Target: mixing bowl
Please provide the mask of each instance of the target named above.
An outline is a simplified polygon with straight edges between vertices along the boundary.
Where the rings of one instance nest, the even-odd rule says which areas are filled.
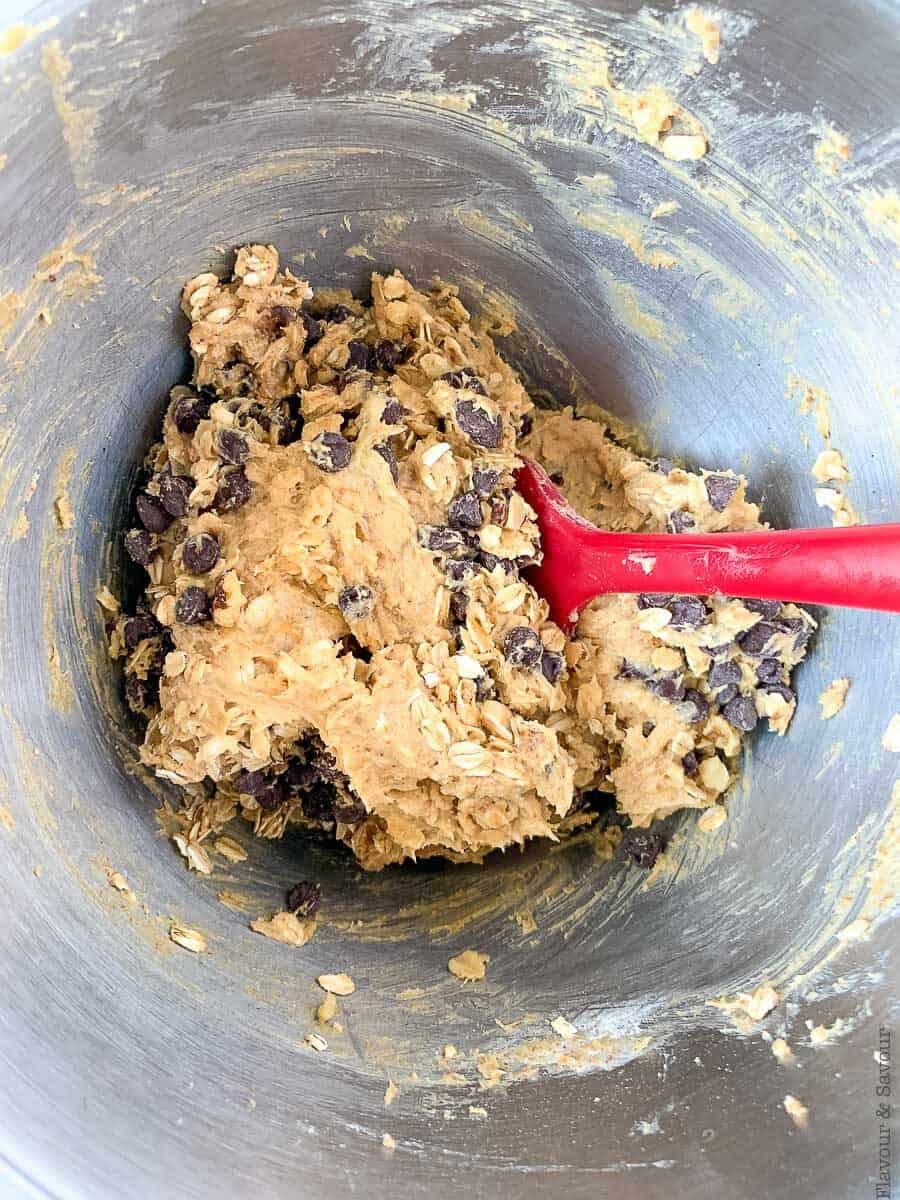
[[[720,7],[721,49],[688,31],[683,8],[551,0],[539,6],[490,0],[161,0],[140,4],[60,0],[31,11],[0,2],[0,302],[2,450],[0,816],[5,915],[0,925],[0,1191],[14,1197],[188,1196],[796,1197],[872,1195],[879,1171],[879,1064],[895,1007],[897,934],[887,918],[898,878],[890,806],[898,759],[880,744],[898,695],[897,621],[867,612],[819,612],[820,632],[798,677],[801,702],[788,737],[755,736],[720,830],[703,833],[690,813],[670,821],[671,849],[650,876],[605,855],[594,833],[461,867],[434,863],[364,875],[343,851],[307,835],[246,844],[248,861],[189,873],[154,817],[168,793],[140,770],[94,593],[121,584],[120,527],[130,486],[171,387],[188,369],[179,286],[198,271],[227,271],[235,244],[264,241],[313,284],[364,288],[369,270],[397,266],[423,282],[437,271],[500,330],[502,350],[547,403],[593,398],[642,429],[654,448],[693,464],[743,469],[773,525],[827,522],[810,474],[826,419],[853,475],[846,493],[866,521],[897,519],[896,188],[897,6],[841,0],[820,6],[751,0]],[[707,131],[708,153],[682,162],[635,134],[633,99],[661,86]],[[278,908],[285,887],[303,877],[321,881],[325,899],[319,935],[300,951],[255,935],[249,920]],[[358,983],[325,1050],[308,1043],[321,971],[348,971]],[[447,958],[468,946],[492,956],[485,981],[464,986],[447,972]],[[709,1003],[764,985],[779,993],[768,1017]],[[845,711],[823,722],[815,697],[835,676],[853,679]],[[193,955],[168,937],[173,920],[204,932],[209,948]],[[579,1029],[572,1039],[551,1030],[560,1015]]]

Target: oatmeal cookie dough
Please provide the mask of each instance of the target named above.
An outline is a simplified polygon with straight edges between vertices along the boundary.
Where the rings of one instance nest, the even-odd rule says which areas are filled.
[[[290,822],[331,830],[367,869],[433,854],[468,861],[533,837],[561,837],[613,800],[637,827],[681,808],[711,806],[730,783],[743,736],[763,720],[783,734],[796,705],[788,673],[805,652],[813,621],[796,606],[725,598],[608,596],[589,605],[568,642],[523,573],[541,552],[534,514],[512,487],[520,453],[541,461],[577,510],[603,528],[673,532],[756,528],[760,513],[745,497],[745,480],[729,471],[693,473],[637,455],[601,408],[537,412],[517,377],[447,283],[419,291],[399,273],[372,276],[370,304],[339,290],[317,292],[280,265],[274,247],[249,245],[238,252],[232,280],[201,274],[183,288],[194,369],[191,386],[176,386],[135,500],[136,524],[125,536],[127,554],[146,571],[142,606],[112,628],[112,653],[124,658],[127,703],[146,720],[142,761],[184,791],[184,810],[171,814],[186,846],[196,846],[240,813],[261,837],[279,837]]]

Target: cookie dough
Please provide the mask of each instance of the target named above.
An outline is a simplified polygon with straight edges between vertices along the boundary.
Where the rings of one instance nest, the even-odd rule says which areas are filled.
[[[789,675],[812,634],[813,620],[797,606],[720,597],[608,596],[589,605],[568,641],[526,579],[541,546],[533,513],[514,489],[513,473],[524,453],[541,462],[583,517],[607,529],[685,532],[757,528],[760,510],[745,498],[745,480],[731,471],[693,472],[630,449],[628,432],[596,405],[539,411],[494,346],[488,321],[472,320],[453,286],[438,281],[421,291],[400,273],[372,275],[370,302],[333,289],[316,293],[280,263],[274,247],[255,245],[238,250],[231,280],[207,273],[190,280],[182,292],[194,368],[190,385],[175,388],[134,499],[136,519],[124,537],[127,553],[142,570],[140,607],[111,626],[111,653],[124,659],[127,702],[147,722],[140,756],[158,775],[183,789],[184,806],[168,813],[184,844],[197,846],[240,813],[262,837],[277,837],[293,822],[329,831],[370,870],[432,854],[469,861],[534,837],[559,838],[614,805],[638,827],[680,809],[712,806],[733,779],[742,739],[762,720],[783,734],[796,706]]]

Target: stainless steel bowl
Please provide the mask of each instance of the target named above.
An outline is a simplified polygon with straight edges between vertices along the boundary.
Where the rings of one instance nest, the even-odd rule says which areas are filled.
[[[633,4],[460,2],[172,0],[130,6],[62,1],[27,15],[28,29],[1,39],[0,75],[2,494],[0,681],[4,919],[0,924],[0,1191],[9,1196],[550,1196],[833,1197],[870,1194],[878,1167],[875,1052],[895,1010],[897,938],[866,878],[897,771],[879,738],[898,700],[897,622],[876,614],[828,612],[799,681],[802,703],[788,738],[756,737],[724,830],[703,836],[689,817],[673,822],[672,864],[653,881],[599,857],[591,835],[469,868],[429,865],[366,877],[329,846],[302,836],[249,847],[250,861],[205,877],[187,873],[153,817],[163,793],[138,770],[93,594],[122,567],[112,535],[167,391],[187,368],[178,288],[190,274],[227,267],[232,245],[272,241],[312,283],[361,285],[374,265],[459,280],[472,307],[514,313],[519,328],[502,345],[534,387],[557,402],[587,394],[645,428],[660,447],[693,463],[745,468],[773,524],[820,524],[809,471],[820,441],[791,373],[829,391],[833,438],[852,468],[851,498],[867,520],[898,519],[895,228],[878,196],[896,184],[897,6],[888,3],[726,4],[721,59],[690,75],[700,50],[669,3],[642,13]],[[621,91],[662,84],[710,130],[710,153],[697,163],[674,164],[628,135],[603,71]],[[327,902],[320,936],[299,952],[251,934],[250,917],[277,907],[284,886],[306,876],[321,879]],[[342,1007],[346,1031],[319,1054],[304,1043],[323,970],[350,970],[359,989]],[[782,993],[778,1009],[747,1033],[708,1000],[769,981]],[[487,981],[464,989],[445,971],[448,956],[470,945],[492,955]],[[831,176],[813,157],[825,122],[849,136],[853,156]],[[548,1020],[572,1019],[592,1046],[581,1062],[561,1057]],[[825,724],[814,699],[830,679],[853,677],[846,712]],[[194,957],[168,940],[172,918],[205,931],[210,950]],[[496,1054],[507,1071],[498,1087],[479,1088],[478,1054]],[[873,918],[867,940],[842,945],[836,934],[861,913]],[[463,1086],[442,1081],[438,1052],[454,1043]],[[786,1093],[809,1107],[809,1128],[800,1131],[782,1109]],[[762,1033],[788,1039],[798,1064],[779,1065]],[[832,1044],[812,1048],[806,1022],[828,1026],[841,1016]],[[136,900],[108,886],[108,871],[124,873]],[[0,29],[18,21],[20,4],[2,2]],[[403,1093],[389,1109],[382,1100],[389,1077]],[[671,199],[680,209],[651,220],[651,208]]]

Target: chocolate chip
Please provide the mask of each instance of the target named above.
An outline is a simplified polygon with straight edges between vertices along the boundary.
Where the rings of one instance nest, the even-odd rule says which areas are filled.
[[[145,492],[141,492],[136,496],[135,505],[137,514],[144,527],[152,533],[162,533],[171,525],[173,518],[164,508],[160,499]]]
[[[682,765],[685,775],[692,776],[697,773],[699,766],[699,760],[695,751],[691,750],[682,757]]]
[[[394,484],[398,484],[399,480],[399,468],[397,459],[391,443],[388,441],[376,444],[373,448],[378,453],[388,465]]]
[[[700,628],[708,619],[708,615],[705,605],[698,597],[677,597],[667,606],[672,615],[671,627],[678,630]]]
[[[518,626],[509,630],[504,639],[503,646],[504,655],[513,666],[528,669],[534,669],[540,663],[543,652],[543,647],[539,637],[534,631],[525,626]]]
[[[615,678],[627,680],[645,680],[650,676],[651,672],[642,668],[636,664],[625,659],[623,659],[620,667]]]
[[[189,507],[189,497],[193,489],[194,483],[190,477],[184,476],[176,476],[166,472],[159,479],[159,496],[160,502],[167,513],[174,518],[181,518],[187,514]]]
[[[203,532],[188,537],[182,547],[182,564],[188,572],[195,575],[203,574],[211,570],[219,560],[220,554],[220,547],[218,541],[213,535]]]
[[[710,505],[716,511],[721,512],[725,509],[738,489],[740,481],[737,477],[725,475],[712,474],[706,476],[704,481]]]
[[[501,478],[501,472],[490,468],[475,466],[472,472],[472,486],[480,498],[488,499],[496,488]]]
[[[490,523],[501,527],[505,524],[509,510],[509,493],[504,493],[492,500],[490,510]]]
[[[728,654],[734,643],[729,641],[718,645],[701,647],[702,651],[714,659],[718,659]]]
[[[241,794],[248,795],[255,797],[265,791],[271,781],[263,770],[250,771],[243,770],[238,773],[233,782],[235,790]]]
[[[812,637],[813,627],[801,618],[785,617],[772,622],[780,632],[794,635],[794,649],[805,646]]]
[[[348,364],[352,367],[363,370],[371,370],[374,364],[374,355],[372,349],[363,341],[353,339],[347,343],[348,355]]]
[[[772,657],[761,659],[757,665],[756,670],[757,679],[762,683],[777,683],[781,682],[783,669],[780,659]]]
[[[781,608],[781,602],[776,600],[744,599],[741,601],[745,608],[754,613],[758,614],[764,618],[770,620],[778,616]]]
[[[242,468],[237,468],[226,472],[221,476],[215,500],[215,507],[222,511],[228,512],[237,510],[250,500],[252,493],[252,484]]]
[[[450,503],[448,510],[448,522],[451,528],[457,530],[477,530],[481,528],[483,521],[480,501],[477,492],[473,490],[469,490],[454,498]]]
[[[479,560],[487,571],[491,572],[499,565],[501,561],[499,557],[489,552],[485,551],[480,553]]]
[[[248,461],[250,456],[250,448],[246,438],[240,433],[232,429],[224,429],[219,432],[217,440],[217,447],[220,461],[226,464],[239,467],[243,467]]]
[[[708,683],[710,688],[714,690],[723,687],[728,684],[738,684],[741,679],[741,670],[739,664],[731,659],[725,661],[713,663],[708,674]]]
[[[792,688],[780,682],[765,685],[762,690],[766,693],[776,693],[789,703],[796,699],[796,694]]]
[[[313,463],[322,471],[328,473],[336,473],[349,465],[352,455],[352,448],[350,443],[342,434],[334,432],[322,432],[308,444],[308,450]]]
[[[321,905],[321,890],[318,884],[307,881],[301,881],[293,886],[288,892],[286,898],[286,906],[288,910],[293,912],[301,919],[308,919],[316,915]]]
[[[366,585],[359,584],[344,587],[338,595],[338,606],[342,614],[348,621],[365,619],[371,612],[373,601],[373,591]]]
[[[269,307],[268,312],[269,324],[273,333],[280,333],[286,326],[294,321],[298,319],[298,312],[295,308],[282,304],[274,304]]]
[[[758,657],[762,656],[769,642],[778,632],[777,627],[763,619],[754,626],[738,635],[737,641],[743,651],[750,656]]]
[[[686,694],[682,676],[676,673],[667,672],[645,680],[646,687],[660,699],[674,703],[682,700]]]
[[[682,533],[691,530],[695,528],[695,522],[694,518],[690,513],[683,510],[675,510],[667,516],[667,528],[669,532],[676,534]]]
[[[665,842],[661,834],[656,832],[634,831],[629,831],[625,836],[622,843],[622,850],[625,856],[635,865],[643,869],[651,869],[665,846]]]
[[[157,636],[162,632],[162,627],[152,614],[144,612],[137,614],[125,622],[123,629],[124,642],[127,650],[132,651],[144,640]]]
[[[533,428],[533,415],[530,413],[525,413],[520,420],[517,437],[526,438],[531,432]]]
[[[349,318],[353,315],[351,310],[345,304],[339,304],[334,306],[325,313],[325,320],[332,323],[341,323]]]
[[[540,664],[540,668],[544,677],[550,684],[555,685],[562,673],[565,662],[563,655],[556,652],[548,651],[544,651],[541,657]]]
[[[176,600],[175,609],[175,618],[179,623],[190,625],[202,623],[210,619],[212,610],[209,596],[201,587],[191,586],[183,590]]]
[[[721,706],[728,704],[731,700],[739,694],[739,686],[735,683],[730,683],[723,686],[716,694],[715,698],[717,703]]]
[[[448,559],[445,565],[445,569],[448,585],[452,587],[458,587],[475,576],[479,570],[479,564],[476,560],[468,559]]]
[[[208,395],[192,395],[184,395],[177,401],[172,411],[172,420],[179,432],[186,435],[191,435],[195,433],[201,421],[207,419],[213,398]]]
[[[656,727],[653,721],[644,721],[642,724],[642,736],[646,739],[650,736]]]
[[[681,703],[681,710],[683,718],[687,723],[694,724],[705,720],[709,713],[709,705],[705,697],[696,689],[686,688]]]
[[[281,806],[287,798],[286,788],[283,780],[279,778],[268,782],[267,786],[255,794],[256,803],[265,811],[272,812]]]
[[[367,811],[362,801],[354,795],[344,795],[338,792],[333,803],[333,809],[335,820],[345,824],[357,824],[366,818]]]
[[[456,591],[451,594],[449,606],[450,616],[453,623],[459,626],[463,626],[466,622],[469,599],[468,595],[463,591]]]
[[[446,526],[421,526],[418,530],[418,540],[420,545],[429,550],[442,553],[449,553],[462,548],[465,544],[461,533]]]
[[[386,340],[382,340],[375,344],[374,355],[376,365],[386,372],[392,372],[403,362],[406,355],[406,350],[402,343]]]
[[[487,392],[483,384],[476,374],[469,368],[463,368],[445,374],[442,378],[453,387],[459,389],[466,389],[486,396]]]
[[[409,412],[397,399],[392,397],[388,401],[385,406],[382,415],[382,422],[387,425],[398,425],[402,423],[404,417],[408,416]]]
[[[637,607],[640,612],[650,608],[665,608],[674,597],[672,594],[641,594],[637,596]]]
[[[758,717],[754,701],[750,697],[739,695],[730,700],[722,709],[722,714],[731,725],[740,731],[749,733],[754,729],[757,723]]]
[[[146,529],[132,529],[126,533],[124,540],[125,549],[130,558],[136,563],[143,566],[148,566],[155,555],[155,547],[153,535]]]
[[[309,349],[319,341],[320,341],[324,333],[323,323],[316,319],[306,312],[301,311],[299,315],[304,325],[306,334],[305,349]]]
[[[138,714],[143,712],[156,702],[158,697],[159,677],[154,675],[142,679],[135,675],[128,675],[125,681],[125,697],[128,708],[134,713]]]
[[[564,476],[562,472],[558,471],[550,474],[549,476],[550,480],[555,486],[560,487],[564,484]]]
[[[461,431],[477,445],[495,450],[500,444],[502,433],[502,419],[499,415],[491,416],[473,401],[464,399],[456,401],[455,410],[456,421]]]
[[[301,808],[304,815],[310,820],[320,822],[330,822],[334,820],[334,806],[335,794],[332,786],[318,781],[309,790],[304,792],[301,797]]]

